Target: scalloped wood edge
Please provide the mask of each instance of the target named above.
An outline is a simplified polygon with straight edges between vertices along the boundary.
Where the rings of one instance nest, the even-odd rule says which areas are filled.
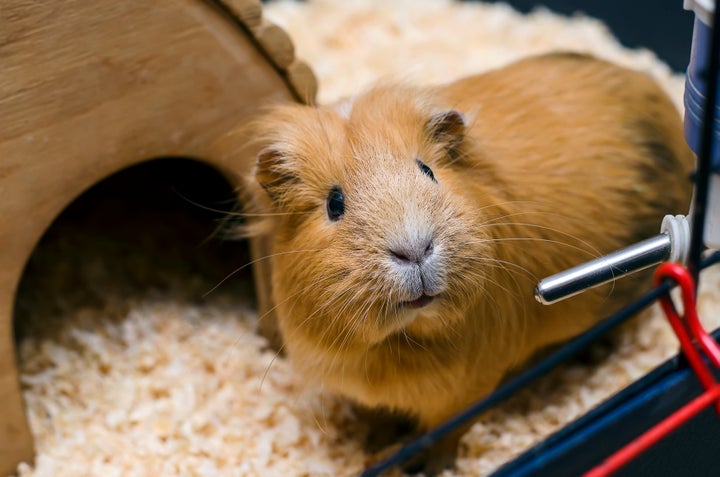
[[[317,80],[311,68],[304,62],[296,58],[292,39],[282,28],[263,17],[262,12],[262,3],[258,0],[223,0],[223,4],[250,33],[256,40],[259,46],[266,54],[274,65],[285,78],[298,100],[306,104],[315,104],[318,88]]]

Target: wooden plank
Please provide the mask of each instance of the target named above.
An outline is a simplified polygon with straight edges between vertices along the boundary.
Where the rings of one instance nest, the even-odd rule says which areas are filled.
[[[262,20],[262,6],[260,0],[225,0],[224,3],[233,14],[246,26],[251,29],[258,27]]]
[[[252,32],[262,47],[270,57],[277,67],[284,71],[294,60],[294,47],[290,38],[286,32],[278,26],[267,20],[263,19],[261,23],[256,27],[252,28]]]
[[[287,74],[291,85],[302,102],[310,105],[315,104],[318,90],[318,85],[316,77],[310,67],[304,62],[297,59],[287,67]]]

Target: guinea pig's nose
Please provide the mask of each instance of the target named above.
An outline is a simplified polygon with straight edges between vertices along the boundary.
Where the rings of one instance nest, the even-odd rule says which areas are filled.
[[[397,261],[403,264],[419,264],[423,262],[432,255],[434,247],[432,239],[425,240],[414,243],[406,242],[405,243],[396,245],[390,249],[391,256]]]

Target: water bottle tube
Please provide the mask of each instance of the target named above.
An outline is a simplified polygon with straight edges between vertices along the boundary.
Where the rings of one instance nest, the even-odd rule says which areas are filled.
[[[661,234],[631,246],[541,280],[535,288],[535,297],[538,302],[547,305],[569,298],[591,288],[598,286],[658,264],[667,260],[679,263],[686,263],[689,249],[691,231],[687,218],[681,215],[674,216],[668,215],[663,220],[661,227]]]

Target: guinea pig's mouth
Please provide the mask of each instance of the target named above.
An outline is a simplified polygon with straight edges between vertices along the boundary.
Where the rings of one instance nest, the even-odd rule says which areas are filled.
[[[423,294],[418,298],[414,300],[401,302],[401,306],[404,307],[412,308],[416,309],[421,308],[431,303],[434,299],[434,297]]]

